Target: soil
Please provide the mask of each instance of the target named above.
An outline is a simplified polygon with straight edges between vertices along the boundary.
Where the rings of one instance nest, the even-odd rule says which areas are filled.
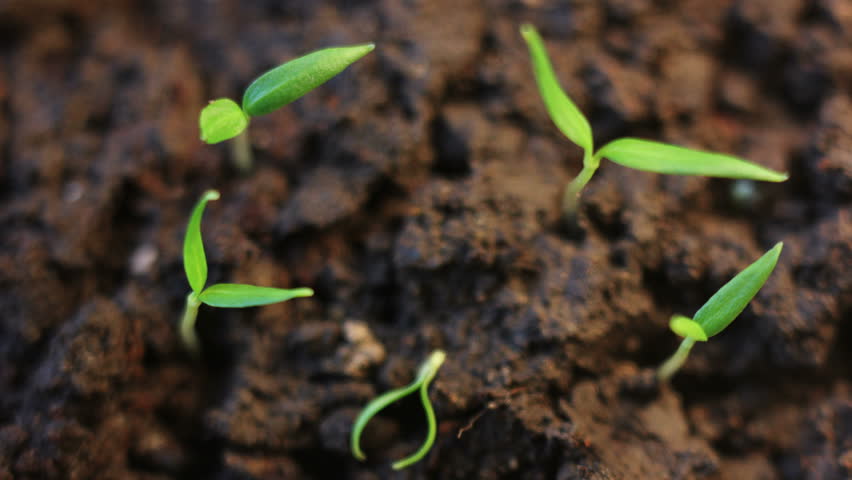
[[[376,2],[0,0],[0,479],[380,479],[847,479],[852,477],[852,11],[847,0],[384,0]],[[581,153],[551,125],[538,95],[518,26],[533,22],[545,37],[562,84],[590,118],[598,144],[627,134],[737,154],[791,174],[789,182],[773,184],[652,175],[605,163],[584,192],[576,225],[560,223],[561,188],[579,171]],[[377,50],[304,99],[251,123],[256,169],[242,177],[230,167],[227,145],[207,146],[198,141],[197,114],[209,98],[234,97],[263,70],[318,47],[375,40]],[[313,287],[317,296],[257,309],[201,309],[198,330],[204,353],[197,361],[183,350],[175,328],[188,287],[181,265],[181,242],[191,206],[208,187],[221,190],[222,199],[209,205],[203,225],[211,281]],[[652,370],[678,346],[666,323],[673,313],[691,314],[728,279],[781,239],[786,244],[776,272],[739,320],[710,343],[698,345],[671,385],[657,385]],[[399,474],[389,464],[417,448],[425,432],[422,410],[414,399],[392,407],[365,430],[366,463],[351,458],[347,440],[355,414],[375,394],[410,382],[419,362],[438,347],[449,354],[430,391],[440,423],[437,442],[424,461]]]

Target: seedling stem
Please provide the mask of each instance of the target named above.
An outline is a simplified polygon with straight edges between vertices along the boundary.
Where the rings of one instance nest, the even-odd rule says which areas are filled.
[[[247,173],[251,171],[253,163],[253,155],[251,147],[251,143],[248,132],[248,128],[236,136],[231,143],[231,152],[235,168],[242,173]]]
[[[588,151],[584,151],[584,165],[581,171],[575,179],[571,181],[565,191],[563,199],[563,210],[568,216],[573,215],[576,211],[580,193],[592,177],[598,168],[600,163],[600,159],[593,155],[589,155]]]
[[[180,332],[182,340],[189,351],[196,352],[199,350],[199,344],[195,330],[195,325],[199,308],[201,304],[195,292],[191,292],[187,297],[186,304],[180,327]]]
[[[674,354],[659,367],[657,375],[660,381],[668,381],[676,371],[680,369],[688,357],[691,350],[695,343],[694,338],[684,338],[680,345]]]

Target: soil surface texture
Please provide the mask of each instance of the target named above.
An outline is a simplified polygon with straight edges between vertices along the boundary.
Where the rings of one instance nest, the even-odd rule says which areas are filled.
[[[0,0],[0,480],[23,479],[685,479],[852,479],[852,6],[847,0],[306,0]],[[540,28],[562,84],[590,119],[597,144],[628,135],[739,155],[792,176],[779,184],[654,175],[605,162],[583,194],[575,223],[560,222],[560,192],[580,169],[582,153],[552,126],[537,90],[519,27],[525,21]],[[304,99],[251,122],[250,135],[257,164],[247,176],[232,169],[228,144],[209,146],[199,141],[198,113],[210,98],[239,98],[250,80],[267,69],[320,47],[375,41],[377,49]],[[176,327],[189,289],[182,266],[182,240],[192,205],[210,187],[222,191],[202,220],[211,281],[316,289],[316,296],[252,310],[201,308],[197,328],[203,351],[197,360],[183,350]],[[757,297],[728,331],[697,347],[670,385],[657,384],[653,371],[679,344],[667,325],[672,313],[692,315],[721,285],[780,240],[786,244],[777,268]],[[420,362],[438,347],[449,355],[429,391],[438,417],[438,439],[425,460],[397,474],[389,465],[418,448],[426,432],[423,411],[416,399],[402,401],[373,420],[364,433],[365,463],[349,455],[349,433],[356,414],[374,395],[410,382]]]

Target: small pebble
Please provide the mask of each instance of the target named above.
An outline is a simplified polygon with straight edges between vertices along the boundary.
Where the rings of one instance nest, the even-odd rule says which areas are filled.
[[[130,267],[132,275],[144,275],[149,274],[159,255],[158,251],[152,244],[143,244],[135,250],[131,256],[130,263]]]

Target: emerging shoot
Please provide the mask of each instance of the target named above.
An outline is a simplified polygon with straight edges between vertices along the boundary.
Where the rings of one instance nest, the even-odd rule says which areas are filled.
[[[780,242],[760,258],[738,274],[721,288],[698,310],[693,318],[677,315],[673,316],[670,322],[670,328],[678,335],[684,338],[676,352],[658,369],[657,376],[659,380],[666,381],[683,365],[696,341],[705,342],[725,329],[745,308],[765,283],[775,267],[784,244]]]
[[[419,390],[421,401],[427,418],[427,436],[420,448],[413,454],[392,464],[393,469],[400,470],[414,464],[425,456],[431,448],[436,438],[436,421],[434,411],[428,396],[428,385],[436,375],[446,357],[445,351],[435,350],[420,367],[418,374],[414,381],[407,386],[392,390],[370,401],[360,413],[354,424],[350,439],[352,455],[360,461],[367,459],[360,446],[360,436],[367,423],[378,413],[387,406]]]
[[[194,329],[199,307],[203,303],[214,307],[233,308],[260,306],[281,302],[298,297],[308,297],[313,295],[313,291],[309,288],[283,289],[240,284],[215,284],[205,288],[208,270],[201,234],[200,224],[207,202],[220,199],[219,191],[209,190],[201,198],[192,211],[185,236],[183,250],[183,258],[184,268],[191,291],[187,296],[185,311],[180,324],[180,334],[184,344],[189,351],[195,354],[199,352],[199,343]]]
[[[525,23],[520,30],[528,46],[538,87],[549,115],[561,132],[584,150],[583,167],[579,174],[566,188],[563,198],[563,210],[569,217],[575,213],[579,194],[599,167],[601,159],[605,158],[627,167],[650,172],[679,175],[692,175],[781,182],[788,178],[788,174],[775,171],[730,155],[699,151],[669,144],[633,138],[624,138],[613,140],[594,152],[592,131],[588,120],[560,87],[542,39],[533,26]]]
[[[265,73],[256,79],[245,91],[241,106],[232,100],[224,98],[211,101],[200,113],[199,122],[202,141],[213,144],[234,138],[233,147],[234,162],[240,171],[250,170],[252,161],[251,147],[247,132],[247,128],[252,117],[270,113],[298,99],[338,74],[374,49],[373,43],[359,45],[328,48],[316,51],[283,64]]]

